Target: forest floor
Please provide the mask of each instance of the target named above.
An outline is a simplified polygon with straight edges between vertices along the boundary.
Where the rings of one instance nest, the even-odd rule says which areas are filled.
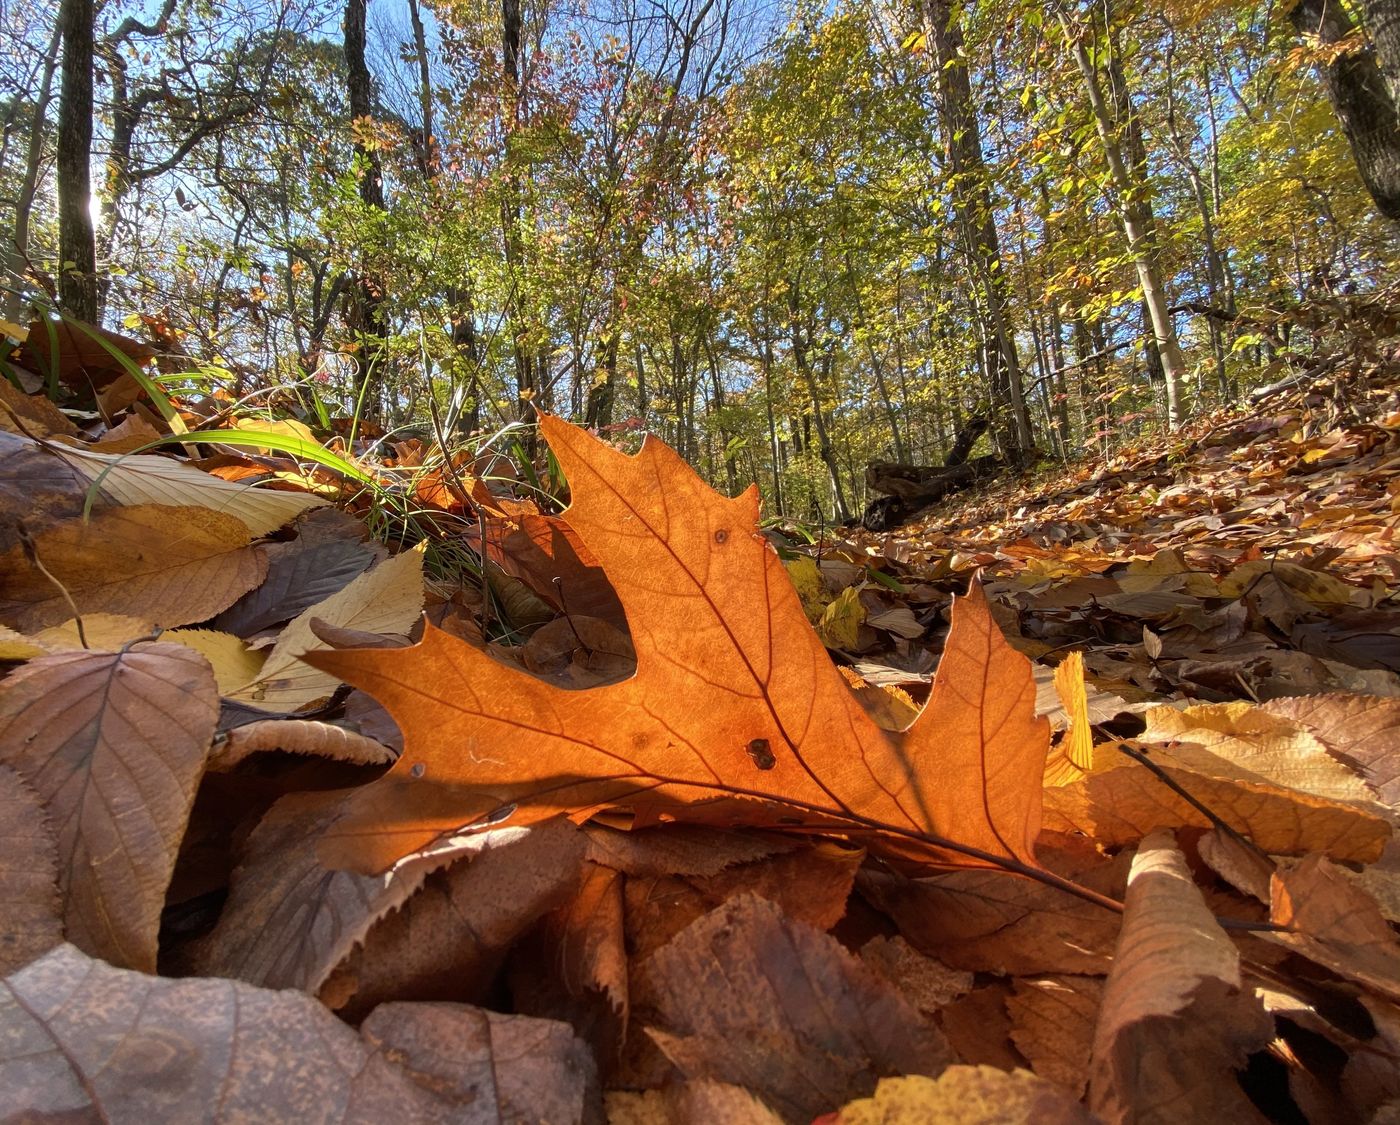
[[[1243,407],[1197,419],[1175,435],[1087,460],[1030,482],[993,481],[925,512],[888,534],[859,533],[850,544],[914,582],[980,570],[1002,626],[1020,650],[1037,660],[1079,648],[1094,684],[1129,701],[1176,699],[1255,701],[1335,690],[1400,695],[1400,384],[1388,363],[1341,370]],[[885,653],[909,666],[913,649]]]
[[[1400,355],[1380,336],[1314,363],[1307,382],[1156,441],[1026,482],[989,483],[897,529],[802,544],[758,529],[757,499],[720,497],[659,442],[631,456],[556,418],[539,424],[570,485],[570,506],[557,516],[471,456],[445,464],[419,441],[396,446],[392,463],[357,462],[286,423],[219,424],[205,404],[171,401],[92,347],[56,373],[75,386],[96,382],[109,418],[58,412],[38,376],[0,382],[0,1050],[0,1110],[22,1116],[86,1110],[120,1121],[159,1098],[167,1120],[207,1116],[288,1118],[310,1103],[340,1117],[701,1123],[1125,1120],[1180,1105],[1182,1120],[1362,1121],[1400,1105],[1400,698]]]

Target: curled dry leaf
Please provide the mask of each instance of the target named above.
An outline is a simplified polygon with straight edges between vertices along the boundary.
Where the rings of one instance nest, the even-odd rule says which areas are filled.
[[[1361,983],[1400,1004],[1400,943],[1373,896],[1323,856],[1309,856],[1290,870],[1275,871],[1271,886],[1271,920],[1297,931],[1266,936],[1348,978]]]
[[[263,579],[268,564],[260,549],[251,546],[247,527],[234,517],[203,508],[143,505],[102,511],[86,522],[75,520],[51,528],[34,539],[38,558],[71,596],[80,613],[99,612],[154,619],[161,626],[170,627],[202,621],[219,612]],[[68,601],[47,577],[28,563],[20,546],[0,557],[0,619],[23,631],[36,630],[72,617]]]
[[[817,1125],[912,1125],[916,1122],[955,1122],[959,1125],[1002,1125],[1007,1122],[1033,1122],[1037,1125],[1092,1125],[1093,1117],[1073,1098],[1055,1086],[1024,1070],[1005,1071],[989,1066],[952,1065],[936,1079],[916,1075],[882,1079],[872,1097],[855,1100],[830,1117],[821,1119]]]
[[[142,643],[123,653],[68,653],[38,658],[0,684],[0,760],[22,775],[40,797],[57,842],[65,928],[69,941],[118,965],[154,972],[158,925],[166,891],[217,720],[218,699],[212,674],[204,657],[181,645]]]
[[[520,837],[523,829],[482,833],[444,841],[437,846],[409,856],[383,875],[368,876],[326,869],[317,858],[316,841],[338,814],[333,796],[306,794],[281,799],[250,836],[242,863],[234,873],[229,898],[214,930],[194,945],[184,968],[196,974],[226,976],[269,987],[317,990],[378,920],[402,905],[421,888],[430,873],[466,856],[504,846]],[[484,905],[510,911],[508,899]],[[528,881],[529,872],[519,872],[520,882]]]
[[[1090,1083],[1090,1107],[1108,1122],[1259,1121],[1263,1119],[1234,1079],[1233,1072],[1272,1037],[1272,1023],[1253,994],[1242,987],[1238,952],[1206,907],[1170,834],[1164,831],[1145,837],[1134,859],[1128,885],[1122,931],[1105,990],[1094,1038]]]
[[[897,936],[892,938],[878,937],[861,946],[859,953],[861,960],[898,988],[926,1016],[932,1016],[949,1003],[970,991],[974,980],[971,973],[950,968],[937,959],[919,953],[902,938]]]
[[[290,991],[275,992],[228,980],[167,980],[115,969],[64,945],[0,984],[0,1116],[7,1120],[95,1119],[106,1121],[237,1121],[368,1122],[399,1120],[487,1125],[504,1120],[585,1121],[599,1109],[591,1061],[565,1025],[453,1005],[390,1005],[373,1014],[358,1034],[309,997]]]
[[[1072,651],[1055,669],[1054,679],[1056,690],[1069,722],[1061,749],[1072,764],[1081,769],[1089,769],[1093,759],[1093,733],[1091,729],[1084,678],[1083,657],[1079,651]]]
[[[701,918],[637,967],[639,1002],[650,1013],[648,1033],[686,1079],[713,1079],[747,1088],[787,1121],[806,1121],[873,1090],[878,1077],[897,1074],[939,1074],[950,1061],[943,1038],[898,992],[827,935],[786,918],[776,904],[746,894]]]
[[[908,732],[885,732],[869,719],[812,631],[775,552],[757,531],[757,491],[729,500],[710,489],[670,449],[651,439],[631,458],[555,418],[540,423],[573,488],[568,521],[614,580],[639,658],[636,676],[622,683],[573,693],[545,684],[434,628],[412,649],[312,653],[310,662],[377,696],[404,730],[408,751],[389,776],[350,797],[334,862],[379,868],[439,833],[508,805],[519,822],[605,805],[669,805],[678,816],[696,802],[736,793],[786,804],[792,817],[832,815],[886,830],[876,841],[883,850],[966,860],[968,850],[1033,865],[1048,726],[1034,716],[1034,688],[1027,661],[1007,646],[977,591],[960,601],[929,706]],[[954,842],[931,848],[928,837]]]
[[[504,828],[466,838],[462,844],[471,849],[460,861],[428,875],[422,886],[396,910],[380,917],[322,990],[322,999],[336,1002],[352,1018],[389,998],[471,1000],[483,998],[512,944],[545,914],[566,902],[577,886],[583,846],[576,828],[563,819],[527,828]]]
[[[330,723],[312,720],[260,720],[232,729],[217,743],[209,758],[208,769],[214,772],[227,772],[255,753],[280,750],[284,752],[326,758],[361,765],[386,765],[397,759],[395,752],[370,738]]]
[[[63,444],[53,444],[49,451],[92,483],[100,479],[100,491],[121,505],[196,506],[237,518],[255,538],[267,535],[309,510],[327,504],[324,499],[302,492],[272,490],[226,481],[181,462],[163,456],[104,453]]]
[[[38,794],[13,768],[0,765],[0,974],[11,973],[63,942],[62,905],[58,884],[57,848]]]
[[[334,693],[340,680],[302,660],[305,653],[329,648],[312,628],[313,619],[336,628],[376,634],[407,633],[419,616],[423,602],[423,545],[400,554],[358,577],[330,597],[306,609],[286,626],[255,677],[227,695],[267,711],[290,712]]]

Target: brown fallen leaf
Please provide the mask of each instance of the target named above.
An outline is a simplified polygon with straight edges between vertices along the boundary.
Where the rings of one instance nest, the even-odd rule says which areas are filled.
[[[728,867],[762,859],[774,854],[798,850],[804,847],[800,841],[774,833],[726,830],[679,824],[658,828],[618,831],[593,822],[583,828],[587,843],[586,859],[633,876],[703,876],[716,874]]]
[[[599,1109],[590,1059],[566,1026],[455,1005],[390,1005],[373,1014],[357,1034],[308,996],[222,980],[167,980],[112,968],[64,945],[0,984],[0,1116],[7,1120],[73,1119],[235,1122],[277,1120],[468,1122],[484,1125],[505,1120],[582,1120]]]
[[[154,972],[160,912],[218,716],[218,700],[212,673],[203,657],[182,645],[141,643],[122,653],[68,653],[38,658],[0,684],[0,760],[20,774],[39,795],[57,843],[65,930],[69,941],[116,964]]]
[[[629,947],[635,956],[644,957],[666,943],[695,920],[738,895],[754,894],[779,905],[785,916],[822,930],[830,930],[842,918],[864,852],[832,841],[820,841],[814,845],[749,863],[727,867],[714,875],[642,877],[629,878],[626,889]]]
[[[1355,765],[1384,802],[1393,807],[1400,806],[1400,700],[1357,695],[1330,694],[1276,699],[1264,705],[1264,711],[1299,723],[1312,732],[1327,749],[1343,761]]]
[[[12,767],[0,765],[0,974],[11,973],[63,942],[62,905],[58,884],[57,848],[38,793]]]
[[[236,518],[203,508],[144,505],[102,511],[86,522],[74,520],[51,528],[34,538],[38,558],[74,599],[80,613],[99,612],[153,619],[165,628],[194,623],[213,616],[263,579],[267,564],[261,550],[250,545],[249,529]],[[29,564],[19,546],[0,556],[0,620],[26,632],[63,621],[73,616],[67,600],[43,574]]]
[[[300,525],[302,534],[292,542],[271,544],[266,548],[269,564],[266,579],[218,616],[213,623],[214,627],[246,638],[284,623],[336,593],[361,574],[375,561],[375,550],[364,542],[342,538],[307,538],[309,525]]]
[[[511,993],[518,1011],[565,1020],[591,1045],[606,1077],[621,1059],[630,1019],[629,961],[624,918],[624,876],[614,869],[585,862],[579,884],[568,902],[546,916],[525,948],[516,950],[510,973]]]
[[[285,797],[264,818],[249,839],[217,926],[188,950],[182,969],[193,974],[227,976],[268,987],[295,988],[315,992],[364,938],[376,922],[411,899],[432,872],[474,853],[486,851],[519,837],[519,829],[504,836],[491,832],[469,835],[407,857],[391,871],[375,877],[325,869],[318,860],[316,842],[338,813],[335,799],[318,793]],[[533,876],[527,871],[519,873],[523,883]],[[510,902],[499,904],[509,912]]]
[[[913,880],[894,874],[865,869],[857,881],[863,895],[892,918],[909,944],[957,969],[1018,975],[1041,973],[1093,974],[1106,972],[1119,929],[1119,917],[1096,905],[1078,900],[1040,883],[992,871],[956,871]],[[1126,858],[1060,869],[1080,884],[1115,898],[1120,894],[1126,872]]]
[[[430,627],[412,649],[311,653],[310,662],[380,698],[404,731],[409,751],[389,775],[349,798],[334,861],[379,869],[439,833],[509,805],[516,823],[605,805],[668,805],[676,816],[704,799],[737,794],[788,805],[799,815],[836,816],[881,832],[879,847],[898,853],[1032,865],[1048,727],[1033,715],[1034,689],[1027,661],[1007,646],[976,589],[959,603],[930,704],[909,732],[883,732],[868,718],[814,634],[774,551],[757,531],[757,490],[731,500],[712,491],[668,448],[650,439],[630,458],[555,418],[540,423],[573,485],[568,521],[615,581],[638,656],[638,674],[623,683],[572,693],[511,670],[468,644]]]
[[[1139,846],[1129,879],[1122,930],[1095,1031],[1088,1104],[1108,1122],[1264,1121],[1233,1077],[1248,1055],[1268,1043],[1273,1025],[1257,999],[1242,984],[1238,953],[1205,905],[1169,832],[1150,833]]]
[[[1319,850],[1338,860],[1374,861],[1392,832],[1379,808],[1321,797],[1256,779],[1252,772],[1198,749],[1177,754],[1175,747],[1150,747],[1150,756],[1172,779],[1200,803],[1270,854],[1297,855]],[[1044,789],[1045,828],[1062,833],[1081,832],[1108,848],[1133,843],[1155,827],[1212,827],[1212,821],[1145,767],[1120,753],[1112,743],[1096,746],[1094,768],[1072,782]],[[1213,776],[1197,772],[1198,767],[1214,770]]]
[[[988,1066],[951,1065],[936,1079],[916,1075],[881,1079],[873,1096],[851,1102],[829,1117],[820,1119],[816,1125],[913,1125],[917,1122],[955,1122],[959,1125],[1003,1125],[1008,1122],[1033,1122],[1037,1125],[1092,1125],[1093,1116],[1064,1091],[1024,1070],[1005,1071]]]
[[[210,755],[207,768],[214,772],[229,771],[255,753],[278,750],[290,753],[321,757],[364,765],[386,765],[397,759],[395,752],[370,738],[330,723],[311,720],[261,720],[236,727],[217,741]]]
[[[776,905],[755,896],[741,896],[700,919],[635,968],[652,1038],[687,1080],[712,1079],[746,1088],[786,1120],[803,1122],[873,1090],[879,1077],[894,1074],[939,1074],[950,1061],[945,1042],[897,992],[827,935],[786,918]]]
[[[950,968],[937,959],[919,953],[902,938],[897,936],[892,938],[877,937],[861,946],[858,954],[862,961],[899,989],[926,1016],[932,1016],[948,1004],[971,990],[974,978],[971,973]]]
[[[608,1092],[606,1103],[608,1125],[710,1125],[719,1121],[729,1125],[780,1125],[782,1120],[752,1094],[740,1087],[711,1080],[698,1080],[671,1084],[659,1090]]]
[[[1054,975],[1022,978],[1015,981],[1012,994],[1007,1001],[1007,1010],[1012,1022],[1011,1039],[1037,1075],[1065,1089],[1075,1098],[1082,1097],[1086,1089],[1095,1026],[1104,989],[1103,979],[1087,976]]]
[[[1400,1004],[1400,942],[1374,898],[1340,869],[1323,857],[1313,854],[1289,870],[1275,871],[1271,886],[1271,920],[1298,932],[1265,935],[1271,939]]]
[[[497,972],[513,944],[540,919],[567,901],[578,884],[583,846],[576,828],[566,821],[558,820],[528,828],[504,828],[467,838],[472,850],[463,860],[430,874],[399,909],[381,916],[321,989],[322,1000],[334,1001],[350,1019],[389,999],[479,1000],[485,997]]]

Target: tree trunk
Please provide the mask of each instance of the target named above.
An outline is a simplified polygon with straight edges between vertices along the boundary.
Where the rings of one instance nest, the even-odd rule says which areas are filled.
[[[30,124],[25,165],[15,203],[15,220],[7,273],[10,283],[27,276],[31,266],[29,255],[30,228],[42,160],[48,110],[53,94],[53,80],[58,64],[62,34],[61,26],[55,26],[43,70]],[[20,319],[23,314],[23,293],[6,293],[1,305],[11,319]]]
[[[361,338],[361,369],[357,400],[371,416],[378,412],[378,386],[382,380],[388,332],[382,315],[382,295],[362,270],[356,282],[356,298],[353,304],[352,326]],[[347,67],[347,91],[351,118],[366,129],[372,124],[373,108],[371,75],[366,60],[366,18],[367,0],[347,0],[344,21],[344,50]],[[366,207],[381,210],[384,205],[381,162],[376,150],[357,141],[354,150],[362,168],[359,183],[359,195]]]
[[[531,339],[525,315],[526,303],[521,287],[522,277],[523,242],[520,234],[521,209],[521,186],[518,177],[511,168],[506,183],[506,193],[501,206],[505,254],[511,286],[506,301],[506,317],[512,338],[517,380],[517,418],[523,422],[532,422],[535,416],[533,402],[538,390]],[[506,137],[506,161],[511,161],[511,140],[520,122],[521,104],[521,53],[523,20],[520,0],[501,0],[503,103],[503,121]],[[533,437],[526,446],[533,453]]]
[[[60,98],[57,167],[60,250],[59,299],[64,310],[91,323],[98,320],[95,235],[91,210],[91,148],[93,125],[94,0],[62,0],[58,18],[63,40],[62,87]]]
[[[1153,257],[1151,228],[1144,225],[1146,213],[1140,203],[1149,198],[1147,184],[1135,178],[1124,159],[1115,133],[1113,116],[1100,87],[1097,69],[1090,57],[1082,30],[1062,11],[1060,20],[1082,76],[1100,140],[1115,188],[1114,208],[1118,214],[1143,293],[1143,301],[1148,311],[1165,379],[1168,425],[1175,430],[1184,417],[1184,384],[1185,366],[1170,312],[1168,300]]]
[[[949,0],[924,0],[925,27],[939,74],[940,120],[954,189],[952,193],[971,271],[980,290],[985,321],[987,375],[1000,444],[1011,459],[1033,446],[1033,435],[1022,392],[1022,373],[1007,312],[1008,302],[994,212],[984,161],[980,129],[968,72],[961,26]]]
[[[1348,140],[1360,177],[1381,214],[1392,220],[1400,220],[1400,123],[1397,119],[1397,102],[1377,59],[1377,51],[1369,46],[1340,54],[1319,68],[1323,87]],[[1297,0],[1289,18],[1300,35],[1315,37],[1321,46],[1338,44],[1355,30],[1355,24],[1339,0]],[[1381,49],[1392,50],[1399,35],[1393,2],[1368,3],[1366,11],[1375,13],[1371,34]],[[1393,76],[1400,59],[1389,55],[1383,61]]]

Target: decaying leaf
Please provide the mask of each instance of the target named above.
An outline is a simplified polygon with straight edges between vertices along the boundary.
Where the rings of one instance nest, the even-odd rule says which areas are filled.
[[[166,628],[209,619],[262,580],[267,562],[259,549],[251,546],[248,528],[237,518],[203,508],[144,505],[106,510],[86,522],[74,521],[58,525],[35,537],[37,557],[73,599],[80,613],[100,612],[139,617],[149,615]],[[71,618],[69,602],[46,576],[27,562],[22,547],[16,546],[0,558],[0,620],[26,632]]]
[[[1060,1086],[1077,1099],[1083,1096],[1087,1084],[1094,1030],[1104,989],[1101,977],[1052,975],[1017,979],[1006,1005],[1012,1022],[1011,1039],[1037,1075]]]
[[[1294,868],[1273,873],[1271,919],[1298,932],[1268,935],[1274,940],[1349,978],[1357,981],[1400,1004],[1400,943],[1373,896],[1325,858],[1317,855],[1307,857]]]
[[[1262,1047],[1271,1037],[1271,1022],[1256,998],[1242,986],[1238,953],[1205,905],[1169,832],[1147,835],[1137,850],[1129,880],[1122,931],[1106,986],[1094,1038],[1090,1083],[1090,1107],[1108,1122],[1257,1121],[1263,1119],[1233,1077],[1249,1053]]]
[[[57,847],[38,794],[12,767],[0,765],[0,974],[11,973],[63,942],[62,905],[58,883]]]
[[[356,793],[338,827],[337,862],[380,868],[439,833],[505,806],[514,806],[516,822],[607,804],[669,804],[675,811],[707,798],[738,794],[891,828],[879,846],[907,853],[939,854],[922,839],[931,834],[994,855],[1032,864],[1048,726],[1034,716],[1034,688],[1026,660],[1006,645],[977,592],[960,601],[929,706],[907,733],[881,731],[866,715],[813,633],[775,552],[756,531],[757,493],[726,500],[700,481],[669,448],[650,440],[631,458],[555,418],[540,423],[572,484],[570,522],[616,584],[637,653],[638,673],[626,682],[581,692],[564,691],[506,667],[464,642],[432,628],[409,650],[314,653],[311,662],[379,697],[404,731],[409,751],[387,778]]]
[[[468,1122],[485,1125],[505,1120],[578,1121],[597,1111],[598,1095],[591,1062],[566,1025],[452,1005],[388,1005],[372,1015],[357,1034],[309,997],[221,980],[165,980],[110,967],[64,945],[0,984],[0,1113],[6,1120],[73,1119],[237,1122],[255,1120]]]
[[[1037,1125],[1090,1125],[1094,1118],[1073,1098],[1055,1086],[1023,1070],[1004,1071],[990,1066],[951,1065],[936,1079],[916,1075],[882,1079],[872,1097],[852,1101],[821,1124],[840,1125],[912,1125],[916,1122],[955,1122],[959,1125],[1002,1125],[1007,1122],[1033,1122]]]
[[[285,797],[262,821],[249,840],[241,866],[235,871],[229,898],[216,927],[189,952],[186,968],[198,974],[226,976],[269,987],[317,990],[379,919],[402,905],[419,890],[430,873],[468,855],[502,845],[520,834],[478,833],[408,856],[390,871],[373,877],[325,869],[316,857],[316,840],[337,814],[335,803],[318,794]]]
[[[686,1079],[715,1079],[747,1088],[787,1121],[804,1121],[872,1091],[878,1078],[896,1074],[938,1075],[950,1061],[945,1042],[896,991],[827,935],[787,919],[774,904],[754,896],[741,896],[700,919],[637,967],[652,1038]]]
[[[1328,750],[1345,762],[1353,763],[1384,801],[1393,807],[1400,806],[1400,700],[1357,695],[1332,694],[1271,700],[1264,709],[1271,714],[1295,721],[1311,731]]]
[[[167,887],[218,716],[217,691],[205,658],[181,645],[141,643],[122,653],[67,653],[38,658],[0,684],[0,760],[20,774],[40,797],[57,843],[65,929],[70,942],[116,964],[154,972],[158,925]]]

